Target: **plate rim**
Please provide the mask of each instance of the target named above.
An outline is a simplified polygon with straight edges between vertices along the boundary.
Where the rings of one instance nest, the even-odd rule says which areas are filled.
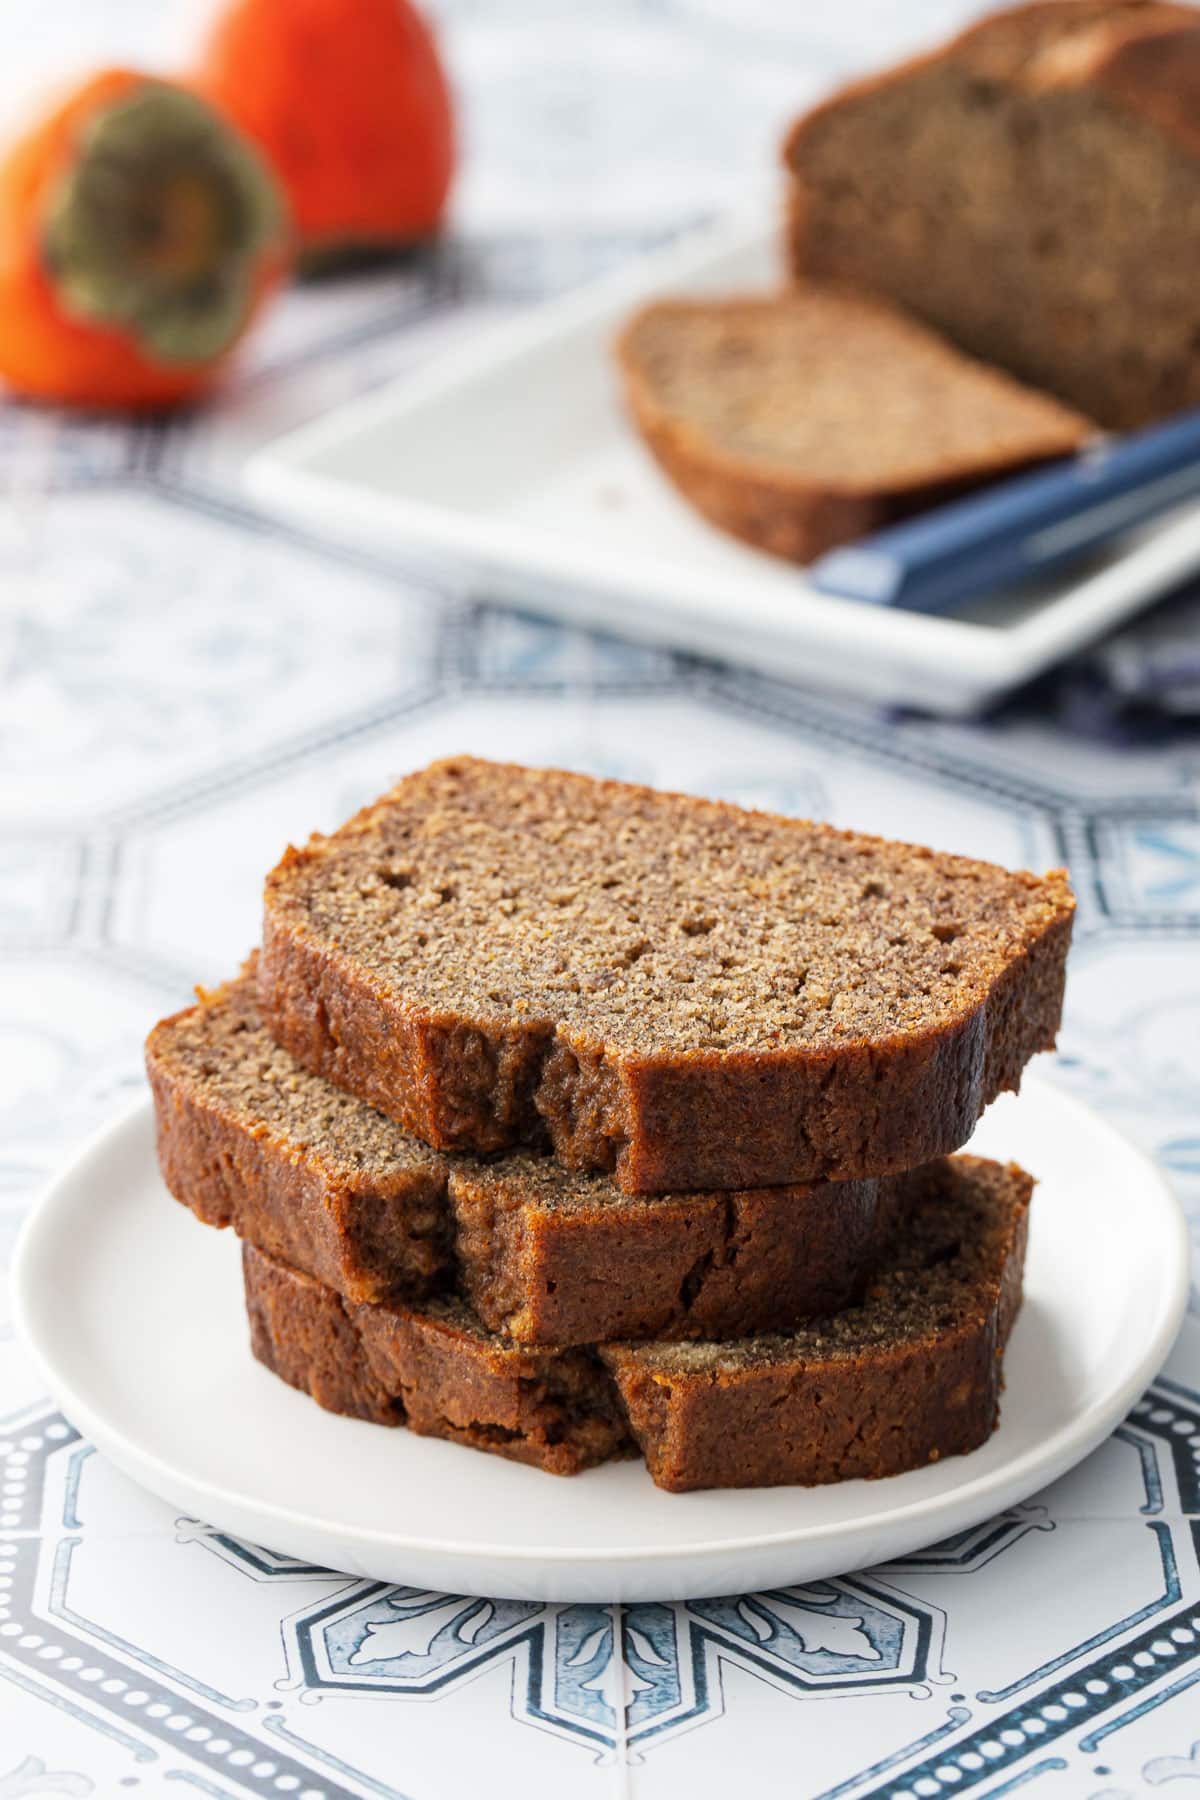
[[[1164,1235],[1174,1239],[1174,1255],[1163,1263],[1154,1327],[1119,1383],[1053,1435],[999,1468],[970,1477],[947,1493],[888,1507],[885,1497],[892,1477],[873,1483],[882,1503],[864,1518],[698,1541],[678,1546],[523,1546],[474,1540],[470,1543],[344,1523],[230,1488],[208,1476],[191,1474],[141,1445],[84,1399],[41,1340],[34,1289],[41,1243],[90,1165],[141,1133],[153,1142],[153,1101],[147,1092],[92,1133],[41,1191],[21,1224],[10,1270],[11,1307],[17,1335],[55,1401],[93,1444],[134,1478],[163,1497],[185,1490],[261,1514],[269,1533],[274,1521],[402,1554],[468,1564],[483,1562],[563,1569],[656,1562],[664,1567],[720,1557],[770,1553],[837,1539],[858,1540],[877,1530],[883,1517],[891,1528],[908,1521],[919,1543],[921,1517],[971,1507],[973,1496],[992,1490],[1028,1494],[1058,1478],[1096,1448],[1165,1363],[1182,1326],[1190,1294],[1191,1246],[1186,1216],[1173,1185],[1154,1159],[1125,1131],[1036,1070],[1026,1072],[1023,1082],[1052,1096],[1054,1103],[1120,1144],[1136,1160],[1154,1192]],[[159,1486],[133,1471],[152,1469],[163,1485]]]

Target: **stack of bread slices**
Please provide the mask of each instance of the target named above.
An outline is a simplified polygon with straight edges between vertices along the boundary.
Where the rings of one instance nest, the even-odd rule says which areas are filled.
[[[288,852],[266,880],[263,946],[236,979],[155,1028],[146,1047],[165,1183],[200,1219],[241,1236],[251,1347],[259,1361],[327,1408],[571,1474],[618,1456],[643,1455],[653,1481],[670,1490],[882,1477],[977,1447],[997,1423],[1003,1347],[1018,1309],[1032,1178],[1017,1167],[957,1154],[985,1105],[1055,1040],[1074,902],[1061,871],[1040,877],[814,824],[583,776],[455,758],[411,775],[333,834]]]

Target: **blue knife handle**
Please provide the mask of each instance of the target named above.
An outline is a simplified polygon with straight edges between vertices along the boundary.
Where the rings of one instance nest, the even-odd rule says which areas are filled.
[[[1047,572],[1082,555],[1123,532],[1200,493],[1200,411],[1191,411],[1167,422],[1127,436],[1100,440],[1077,456],[1015,478],[827,553],[810,567],[809,580],[821,591],[872,603],[931,613],[949,613],[973,597]]]

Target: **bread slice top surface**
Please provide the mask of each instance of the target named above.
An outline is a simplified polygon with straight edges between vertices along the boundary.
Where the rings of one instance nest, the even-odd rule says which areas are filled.
[[[411,775],[332,836],[288,852],[266,881],[267,932],[301,937],[325,965],[372,984],[398,1011],[455,1026],[465,1019],[485,1029],[540,1028],[619,1060],[767,1055],[879,1045],[963,1021],[1047,934],[1069,924],[1074,902],[1063,870],[1044,877],[735,806],[562,772],[457,757]]]
[[[146,1060],[193,1095],[258,1136],[269,1134],[296,1160],[311,1157],[339,1179],[350,1182],[361,1176],[382,1180],[411,1171],[444,1178],[445,1160],[373,1108],[306,1070],[268,1034],[257,1000],[256,960],[252,957],[238,979],[200,994],[198,1004],[159,1022],[147,1039]]]
[[[975,478],[1076,451],[1096,430],[1084,416],[963,353],[900,311],[842,288],[805,283],[779,295],[653,302],[625,327],[618,348],[636,412],[647,426],[668,427],[699,449],[768,476],[847,494],[897,493]]]
[[[1021,1252],[1034,1179],[1017,1166],[961,1154],[928,1167],[920,1173],[922,1195],[913,1213],[906,1219],[861,1303],[789,1331],[722,1343],[695,1341],[622,1344],[613,1348],[619,1359],[657,1377],[707,1377],[718,1381],[733,1380],[746,1371],[792,1363],[805,1366],[860,1359],[866,1362],[879,1352],[923,1340],[934,1342],[986,1322],[994,1310],[1013,1256]]]
[[[592,1169],[570,1170],[549,1154],[517,1147],[491,1157],[446,1151],[454,1199],[468,1192],[491,1196],[497,1205],[516,1205],[545,1217],[554,1216],[565,1222],[590,1216],[652,1215],[657,1207],[664,1212],[678,1202],[685,1205],[713,1197],[714,1190],[691,1190],[683,1192],[627,1193],[619,1188],[610,1174]],[[759,1193],[800,1201],[812,1194],[834,1191],[849,1204],[876,1185],[870,1178],[866,1181],[780,1183],[768,1188],[746,1188],[716,1191],[718,1196],[732,1201],[748,1199]],[[899,1181],[903,1176],[881,1179]]]

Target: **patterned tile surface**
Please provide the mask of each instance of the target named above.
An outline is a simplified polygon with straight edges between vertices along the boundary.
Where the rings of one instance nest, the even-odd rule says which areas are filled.
[[[1056,1075],[1136,1136],[1172,1172],[1200,1234],[1200,752],[1182,729],[1117,744],[1066,730],[1042,704],[975,726],[891,718],[778,683],[533,620],[266,522],[239,497],[239,460],[276,431],[410,367],[527,300],[577,282],[763,182],[770,147],[786,114],[832,75],[955,22],[957,0],[783,8],[753,0],[610,0],[584,14],[546,0],[441,0],[438,10],[467,109],[467,162],[454,241],[404,269],[291,294],[251,349],[231,390],[202,422],[133,430],[0,409],[0,1268],[31,1196],[67,1153],[141,1088],[140,1041],[150,1020],[228,970],[254,939],[261,873],[287,839],[335,822],[404,769],[461,748],[666,783],[1034,865],[1068,859],[1081,896],[1080,930]],[[811,1586],[674,1606],[543,1606],[382,1586],[306,1566],[222,1535],[139,1492],[89,1448],[41,1395],[0,1302],[0,1800],[74,1796],[381,1796],[396,1800],[722,1797],[744,1788],[761,1800],[936,1800],[952,1792],[1127,1800],[1200,1781],[1200,1317],[1161,1378],[1099,1453],[1030,1503],[890,1567]],[[29,33],[25,0],[0,0],[0,26],[28,52],[0,66],[0,110],[38,73],[117,51],[172,51],[198,7],[58,5]],[[1136,640],[1112,664],[1140,666]]]

